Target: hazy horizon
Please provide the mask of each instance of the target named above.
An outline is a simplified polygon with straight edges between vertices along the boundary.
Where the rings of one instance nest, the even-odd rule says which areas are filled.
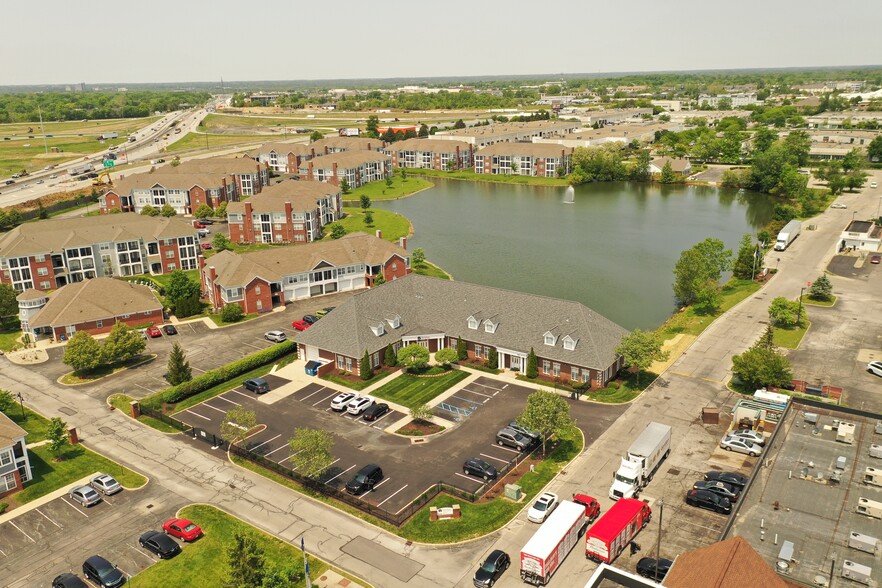
[[[194,4],[157,0],[147,7],[44,0],[37,9],[17,3],[4,8],[9,25],[0,39],[0,85],[123,84],[286,81],[553,76],[734,70],[853,67],[845,64],[882,62],[877,30],[882,18],[882,2],[859,0],[843,5],[841,21],[847,21],[847,42],[831,35],[830,21],[836,19],[835,7],[820,0],[805,0],[797,4],[750,0],[728,7],[710,6],[702,0],[683,0],[665,7],[649,0],[635,0],[624,9],[619,5],[600,5],[564,0],[543,11],[525,0],[512,0],[500,8],[456,0],[434,7],[397,0],[369,4],[342,0],[329,10],[323,5],[280,5],[259,13],[230,0]]]

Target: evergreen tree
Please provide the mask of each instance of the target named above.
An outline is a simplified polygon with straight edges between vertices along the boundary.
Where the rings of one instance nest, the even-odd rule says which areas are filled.
[[[527,360],[526,373],[526,378],[534,379],[538,377],[538,361],[534,349],[531,347]]]
[[[362,209],[366,211],[367,210],[371,207],[371,199],[366,194],[362,194],[360,197],[360,205]]]
[[[368,351],[366,349],[359,365],[360,376],[362,380],[369,380],[373,376],[373,372]]]
[[[464,361],[468,359],[468,354],[466,341],[462,338],[458,338],[456,346],[457,356],[459,361]]]
[[[384,359],[384,363],[386,366],[393,367],[397,365],[397,356],[393,348],[392,344],[388,344],[385,350]]]
[[[343,195],[348,195],[351,191],[351,187],[347,179],[345,177],[341,180],[340,185],[341,191]]]
[[[825,301],[829,301],[833,299],[832,288],[832,284],[825,274],[821,274],[812,284],[809,291],[809,298],[814,300]]]
[[[229,571],[229,575],[224,584],[224,588],[254,588],[262,585],[266,572],[266,560],[263,549],[259,546],[254,536],[248,533],[235,532],[227,550],[227,559]]]
[[[184,352],[178,342],[175,342],[169,356],[167,367],[168,373],[166,377],[167,381],[172,385],[177,385],[192,379],[192,371]]]
[[[733,268],[733,274],[737,279],[749,280],[753,278],[756,272],[761,269],[761,258],[758,260],[758,248],[753,242],[751,236],[745,233],[742,238],[737,256]]]
[[[373,281],[374,286],[377,286],[385,283],[385,278],[383,273],[381,273],[374,276],[374,283]]]
[[[498,369],[498,353],[495,347],[491,347],[486,362],[486,367],[493,369]]]
[[[671,184],[676,182],[678,178],[672,168],[670,160],[665,162],[660,175],[660,182],[663,184]]]

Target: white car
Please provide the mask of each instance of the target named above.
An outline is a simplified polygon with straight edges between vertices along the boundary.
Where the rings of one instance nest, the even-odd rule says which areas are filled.
[[[110,475],[99,473],[90,480],[90,485],[100,492],[106,495],[111,495],[122,490],[122,486]]]
[[[359,415],[370,406],[374,404],[374,399],[366,396],[364,397],[356,397],[349,401],[347,405],[347,413],[355,415]]]
[[[720,441],[720,447],[728,451],[733,451],[749,455],[755,457],[761,454],[763,449],[761,446],[751,442],[751,441],[730,435],[728,435]]]
[[[834,203],[830,205],[830,208],[837,209],[846,209],[847,207],[845,204],[841,203]]]
[[[871,181],[869,185],[869,187],[873,189],[877,188],[878,185],[876,181]]]
[[[558,495],[550,492],[545,492],[540,495],[528,511],[527,517],[529,521],[537,523],[543,523],[559,503]]]
[[[882,377],[882,361],[875,361],[867,364],[867,370],[871,373],[878,376]]]
[[[340,412],[346,410],[347,404],[358,396],[353,392],[343,392],[336,396],[331,402],[331,406],[332,410]]]
[[[728,435],[731,436],[740,438],[761,446],[765,445],[765,436],[761,433],[751,430],[742,430],[738,431],[734,431]]]
[[[58,175],[57,174],[53,174],[49,176],[49,179],[57,179]]]
[[[265,333],[265,339],[276,342],[282,342],[287,340],[287,335],[282,331],[277,330],[273,330]]]

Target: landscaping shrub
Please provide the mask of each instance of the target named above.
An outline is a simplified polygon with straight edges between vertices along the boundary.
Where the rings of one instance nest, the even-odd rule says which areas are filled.
[[[3,514],[9,506],[8,503],[4,502],[0,502],[0,514]]]

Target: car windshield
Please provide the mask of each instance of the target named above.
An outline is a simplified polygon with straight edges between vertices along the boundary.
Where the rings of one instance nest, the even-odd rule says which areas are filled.
[[[480,569],[491,574],[496,572],[496,567],[494,563],[490,561],[485,561],[482,565]]]
[[[616,480],[627,484],[633,484],[634,480],[625,476],[616,473],[615,478]]]
[[[94,490],[90,491],[84,492],[84,496],[87,498],[91,499],[92,498],[97,497],[97,493]]]
[[[185,532],[188,532],[193,530],[196,529],[196,525],[192,523],[191,523],[187,525],[183,528],[184,533]]]
[[[106,565],[102,564],[102,566],[97,569],[98,574],[102,579],[106,578],[117,570],[107,562]]]
[[[537,502],[534,504],[534,508],[539,511],[545,511],[548,505],[544,502],[539,501],[541,502]]]
[[[355,477],[355,481],[360,484],[362,484],[366,482],[367,481],[367,477],[365,475],[361,474],[357,474]]]

